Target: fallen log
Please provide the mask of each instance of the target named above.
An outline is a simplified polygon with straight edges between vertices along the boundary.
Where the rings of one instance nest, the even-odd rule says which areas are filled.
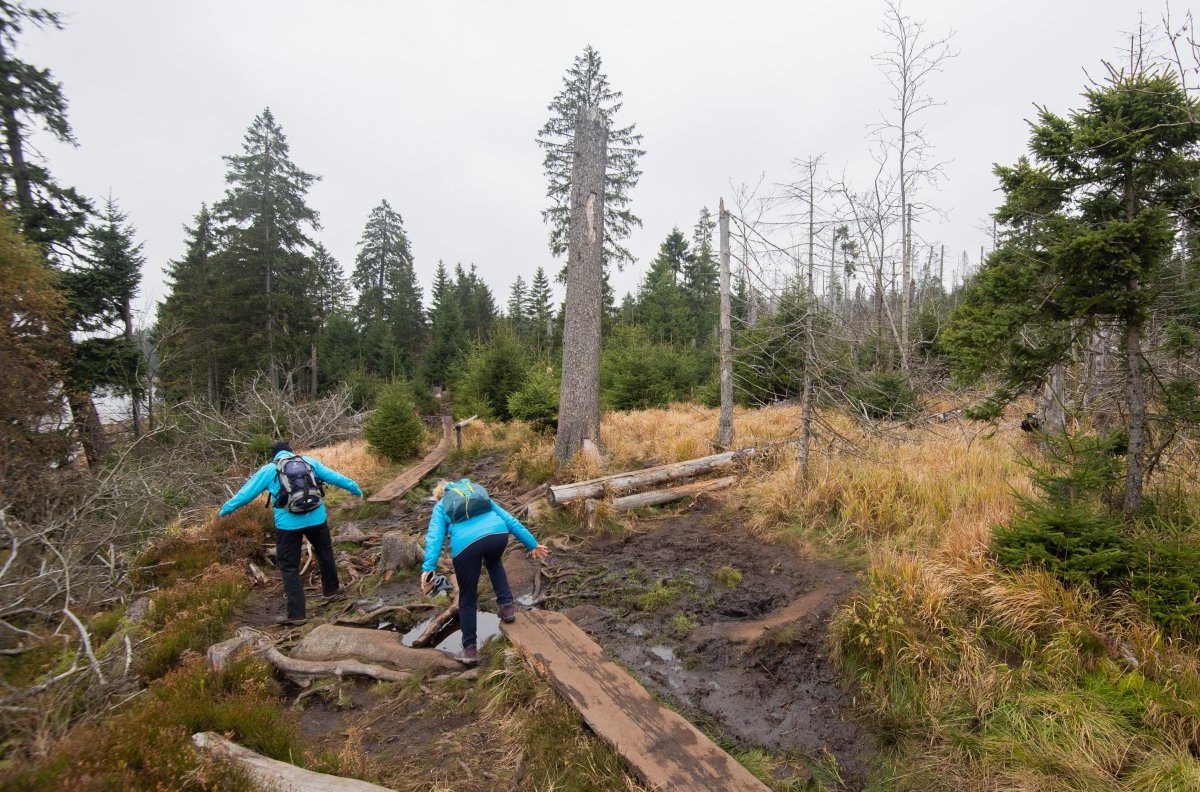
[[[311,661],[292,658],[282,653],[268,636],[250,628],[240,628],[237,635],[250,638],[253,642],[253,652],[268,662],[303,686],[307,686],[313,678],[333,676],[364,676],[382,681],[401,681],[411,678],[411,673],[388,668],[352,659],[343,659],[328,661]]]
[[[461,670],[461,665],[446,654],[435,650],[409,647],[402,644],[399,635],[392,631],[338,626],[326,624],[317,627],[307,634],[291,652],[292,660],[320,661],[357,660],[372,664],[380,664],[403,670],[431,669],[440,672],[456,672]]]
[[[721,453],[676,463],[653,467],[642,470],[609,475],[585,481],[551,486],[548,493],[548,499],[552,505],[559,506],[576,500],[617,495],[664,482],[693,477],[736,462],[754,457],[766,451],[770,446],[760,446]]]
[[[723,478],[701,481],[677,487],[634,494],[613,499],[610,503],[610,508],[614,511],[620,512],[642,507],[655,506],[716,490],[729,487],[737,482],[738,476],[728,476]]]
[[[437,446],[418,463],[407,470],[368,499],[371,502],[389,502],[403,495],[443,462],[449,454],[454,423],[451,416],[442,416],[443,435]]]
[[[288,763],[266,757],[212,732],[200,732],[192,736],[192,743],[201,751],[224,760],[233,762],[242,767],[255,782],[265,788],[285,792],[390,792],[387,788],[356,779],[343,778],[300,768]]]

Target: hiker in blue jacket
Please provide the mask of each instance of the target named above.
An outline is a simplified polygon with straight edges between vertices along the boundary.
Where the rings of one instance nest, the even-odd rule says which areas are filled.
[[[452,559],[459,590],[459,614],[462,636],[462,649],[454,658],[469,665],[477,662],[477,589],[481,568],[486,567],[497,601],[499,615],[502,621],[511,622],[516,618],[513,597],[502,563],[502,555],[512,534],[527,549],[534,560],[545,558],[549,551],[515,518],[488,497],[485,490],[467,479],[452,483],[440,481],[432,494],[439,500],[432,511],[425,543],[425,554],[420,583],[421,592],[427,593],[432,589],[434,573],[448,532]],[[483,504],[481,513],[475,513],[471,507],[471,497]],[[453,499],[450,510],[463,519],[453,521],[446,504]]]
[[[328,598],[341,592],[323,497],[323,484],[331,484],[348,491],[356,497],[362,497],[362,491],[355,481],[324,465],[313,457],[295,455],[288,442],[277,442],[271,448],[272,460],[260,468],[219,511],[221,518],[254,500],[264,492],[269,492],[276,530],[277,563],[283,580],[287,611],[275,620],[279,624],[303,624],[306,620],[306,604],[299,568],[303,540],[308,539],[318,562],[324,595]],[[287,481],[280,481],[288,471]]]

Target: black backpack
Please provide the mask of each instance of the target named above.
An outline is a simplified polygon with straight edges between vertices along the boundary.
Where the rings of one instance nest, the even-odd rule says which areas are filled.
[[[323,502],[324,491],[311,465],[301,457],[295,454],[277,459],[275,464],[280,484],[280,489],[275,499],[274,506],[295,514],[303,514],[311,512],[318,508]]]
[[[491,501],[487,490],[481,485],[465,478],[457,482],[447,485],[443,497],[443,506],[451,523],[455,523],[463,521],[487,512],[491,510]]]

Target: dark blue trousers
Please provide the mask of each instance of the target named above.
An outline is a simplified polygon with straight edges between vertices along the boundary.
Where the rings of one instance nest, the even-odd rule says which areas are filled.
[[[482,567],[486,567],[498,604],[512,604],[513,598],[501,560],[510,535],[506,532],[486,536],[474,542],[462,550],[453,560],[456,578],[459,588],[459,616],[462,634],[463,648],[477,646],[477,617],[478,583]]]

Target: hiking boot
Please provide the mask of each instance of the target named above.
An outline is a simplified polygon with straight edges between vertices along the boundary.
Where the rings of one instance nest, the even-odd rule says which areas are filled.
[[[325,604],[334,600],[344,598],[347,594],[345,586],[339,586],[336,590],[330,593],[324,593],[322,599]]]
[[[478,653],[475,646],[462,647],[462,650],[453,656],[454,659],[465,665],[474,665],[478,663]]]
[[[274,619],[275,624],[283,626],[288,625],[293,625],[297,626],[306,624],[307,620],[305,616],[293,618],[285,614],[282,614]]]
[[[498,604],[498,615],[502,622],[507,623],[511,623],[515,621],[516,610],[514,603]]]

